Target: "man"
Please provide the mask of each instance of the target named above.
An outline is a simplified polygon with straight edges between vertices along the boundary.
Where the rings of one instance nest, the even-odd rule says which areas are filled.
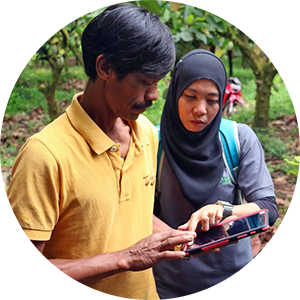
[[[151,267],[163,260],[182,258],[186,253],[180,251],[171,251],[175,245],[192,241],[195,233],[173,230],[152,234],[157,229],[158,220],[152,217],[156,168],[157,134],[153,126],[141,113],[158,98],[157,83],[171,68],[175,59],[175,49],[169,29],[159,21],[158,17],[143,9],[130,5],[114,5],[92,20],[83,33],[82,46],[86,73],[89,77],[84,93],[75,95],[70,106],[63,115],[27,141],[21,150],[14,165],[11,184],[8,190],[8,196],[15,214],[24,231],[38,249],[57,267],[71,277],[99,291],[123,297],[141,299],[153,299],[157,298]]]

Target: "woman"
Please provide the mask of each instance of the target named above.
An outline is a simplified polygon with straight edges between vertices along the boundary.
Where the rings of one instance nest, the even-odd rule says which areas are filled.
[[[170,227],[194,231],[200,223],[203,230],[208,230],[210,225],[221,221],[223,217],[231,215],[239,216],[265,208],[269,210],[270,224],[274,223],[277,217],[277,208],[272,180],[265,163],[263,150],[254,132],[246,125],[238,124],[238,132],[240,144],[240,164],[237,176],[237,183],[247,203],[238,206],[234,202],[236,187],[230,180],[229,175],[222,159],[222,149],[219,137],[219,128],[222,115],[222,100],[224,96],[227,78],[224,66],[220,59],[210,52],[205,50],[195,50],[190,52],[181,59],[176,66],[169,89],[161,121],[161,134],[162,146],[165,156],[162,167],[161,178],[161,190],[155,204],[160,208],[155,214]],[[161,298],[172,298],[186,295],[197,292],[212,286],[228,278],[247,264],[252,258],[250,239],[246,238],[234,244],[221,248],[219,252],[215,252],[199,256],[190,260],[166,261],[156,266],[154,270],[158,292]],[[216,205],[218,200],[224,201],[223,205]]]

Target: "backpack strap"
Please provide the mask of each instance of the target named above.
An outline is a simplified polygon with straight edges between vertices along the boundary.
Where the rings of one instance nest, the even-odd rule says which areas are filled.
[[[219,129],[219,135],[221,142],[223,153],[223,159],[226,167],[229,172],[231,180],[235,184],[237,184],[236,173],[238,167],[240,163],[240,145],[238,135],[237,122],[222,118]]]
[[[157,154],[157,166],[156,179],[155,194],[155,198],[158,199],[160,198],[161,190],[161,176],[163,167],[163,163],[165,155],[165,154],[162,148],[161,138],[160,129],[160,125],[157,125],[156,128],[158,132],[159,144],[159,146]],[[154,204],[154,215],[159,216],[160,208],[160,201],[155,201]]]
[[[162,148],[161,138],[160,129],[160,125],[157,125],[156,127],[158,134],[159,142],[159,146],[157,156],[157,165],[156,182],[156,193],[160,193],[161,191],[161,175],[163,164],[164,156],[165,156],[164,152]]]
[[[161,137],[160,129],[160,125],[156,125],[158,126],[155,126],[157,130],[158,133],[159,145],[157,156],[157,169],[159,169],[160,165],[160,161],[162,153]]]

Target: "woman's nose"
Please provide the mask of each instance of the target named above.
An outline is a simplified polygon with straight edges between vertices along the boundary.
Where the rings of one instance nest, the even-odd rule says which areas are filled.
[[[202,115],[207,113],[206,105],[204,101],[199,101],[201,102],[198,102],[196,106],[195,106],[193,110],[193,114],[201,116]]]

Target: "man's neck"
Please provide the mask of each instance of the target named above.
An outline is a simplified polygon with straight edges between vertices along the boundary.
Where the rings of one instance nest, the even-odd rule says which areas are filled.
[[[129,148],[131,135],[130,127],[127,121],[123,120],[117,116],[112,113],[107,104],[103,95],[105,93],[101,93],[101,83],[96,85],[90,78],[85,90],[79,101],[80,104],[86,112],[108,137],[116,143],[119,143],[121,146],[121,157],[125,158],[127,154]]]
[[[96,85],[90,78],[88,82],[82,97],[78,100],[80,104],[86,112],[96,124],[100,127],[102,131],[108,135],[113,129],[117,120],[117,116],[113,115],[107,105],[104,97],[105,97],[101,91],[101,86],[105,84],[104,82]]]

